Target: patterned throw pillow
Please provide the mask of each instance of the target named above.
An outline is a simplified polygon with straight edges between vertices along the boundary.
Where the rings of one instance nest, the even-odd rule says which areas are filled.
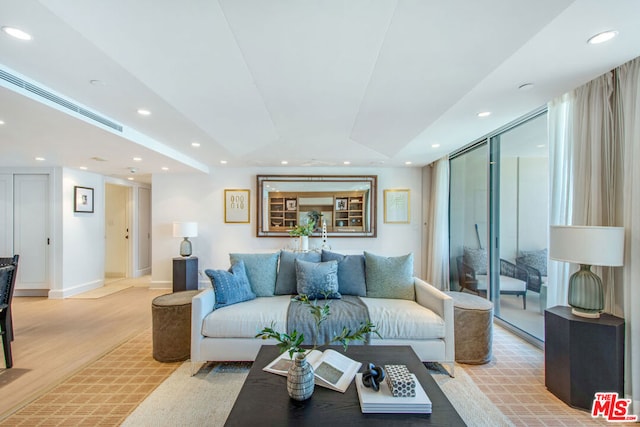
[[[344,255],[337,253],[323,250],[321,257],[322,262],[333,261],[338,261],[338,280],[339,292],[343,295],[366,296],[365,263],[365,259],[364,255]]]
[[[256,254],[230,253],[230,263],[234,264],[240,261],[244,262],[246,272],[251,288],[257,297],[274,296],[277,274],[277,269],[279,256],[279,252],[274,253]]]
[[[530,251],[521,251],[521,262],[531,267],[536,269],[540,272],[541,276],[547,276],[547,262],[548,254],[546,248],[542,250]]]
[[[338,264],[336,261],[321,262],[307,262],[296,258],[295,263],[297,282],[297,290],[298,294],[305,295],[310,299],[325,299],[325,294],[327,299],[340,299],[341,296],[338,290],[338,274],[337,276]]]
[[[413,274],[413,253],[397,257],[387,257],[375,255],[365,251],[364,254],[365,258],[367,297],[415,300],[415,294]]]
[[[487,253],[485,249],[475,249],[467,247],[464,247],[463,257],[464,263],[471,267],[475,272],[475,274],[486,275],[487,273],[487,265],[488,261],[487,257]]]
[[[214,309],[216,309],[245,301],[251,300],[257,298],[251,289],[245,270],[244,261],[239,261],[230,267],[229,271],[219,270],[212,270],[208,269],[204,272],[211,280],[215,295],[215,301]]]
[[[311,262],[321,262],[321,254],[318,252],[292,252],[283,250],[280,254],[280,263],[276,282],[275,295],[289,295],[296,294],[297,285],[296,280],[295,260],[298,259]]]

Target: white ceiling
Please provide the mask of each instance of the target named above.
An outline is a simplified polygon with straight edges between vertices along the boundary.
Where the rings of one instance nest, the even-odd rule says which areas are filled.
[[[282,159],[292,166],[311,165],[391,166],[424,165],[545,104],[549,100],[621,64],[640,55],[640,2],[635,0],[399,0],[395,1],[347,0],[268,1],[264,0],[82,0],[0,0],[0,26],[15,26],[33,35],[31,42],[20,41],[0,32],[0,69],[47,89],[123,126],[122,133],[41,103],[36,97],[0,78],[0,140],[3,150],[0,166],[83,166],[105,175],[124,176],[135,166],[138,179],[148,179],[151,173],[206,172],[216,167],[279,166]],[[607,44],[592,46],[585,42],[591,36],[609,28],[619,31],[619,36]],[[153,115],[144,118],[136,113],[137,108],[147,108]],[[488,109],[492,116],[480,120],[475,114]],[[530,81],[535,87],[523,92],[517,87]],[[101,80],[105,85],[91,85],[89,80]],[[36,163],[36,155],[47,159]]]

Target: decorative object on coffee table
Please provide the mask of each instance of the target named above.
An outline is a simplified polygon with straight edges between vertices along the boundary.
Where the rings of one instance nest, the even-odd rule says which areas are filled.
[[[293,363],[288,371],[287,380],[287,390],[290,397],[295,400],[302,401],[309,399],[313,393],[315,384],[314,381],[314,372],[313,368],[306,358],[306,354],[304,352],[300,353],[296,353],[293,359]]]
[[[377,392],[380,390],[380,383],[385,380],[385,372],[383,368],[379,366],[375,366],[373,363],[369,363],[368,368],[362,375],[362,379],[364,386],[372,389]]]

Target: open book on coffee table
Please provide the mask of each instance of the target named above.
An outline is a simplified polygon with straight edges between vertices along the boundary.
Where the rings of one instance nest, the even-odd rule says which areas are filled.
[[[307,351],[306,356],[307,360],[312,366],[314,370],[315,380],[315,384],[327,388],[344,393],[351,383],[362,364],[343,355],[335,350],[328,349],[323,352],[316,350]],[[294,363],[286,351],[270,363],[262,370],[287,377],[288,368]]]

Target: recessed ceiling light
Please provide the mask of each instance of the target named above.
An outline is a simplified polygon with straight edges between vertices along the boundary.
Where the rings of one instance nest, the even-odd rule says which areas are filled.
[[[106,82],[102,80],[96,79],[92,79],[91,81],[90,79],[90,84],[96,86],[106,86]]]
[[[133,181],[135,179],[133,177],[129,177],[127,178],[129,181]]]
[[[18,39],[27,41],[32,39],[31,35],[19,29],[12,27],[7,26],[3,26],[2,29],[5,33],[13,37]]]
[[[223,164],[227,164],[227,161],[225,160],[220,160],[220,163]]]
[[[349,165],[352,163],[349,161],[344,161],[343,164],[345,165]]]
[[[2,120],[0,120],[0,125],[4,125],[6,123]]]
[[[45,161],[46,159],[42,157],[35,157],[35,160],[38,161]]]
[[[87,170],[89,169],[85,166],[80,166],[79,169],[83,170]]]
[[[432,144],[431,147],[434,148],[438,148],[442,145],[435,143],[437,144]]]
[[[151,115],[151,112],[149,110],[143,109],[139,109],[137,110],[138,114],[139,114],[143,116],[147,116]]]
[[[531,90],[534,86],[534,84],[532,83],[524,83],[519,86],[518,89],[522,91],[526,91]]]
[[[168,167],[162,167],[161,170],[166,171],[170,170],[169,169]]]
[[[593,36],[587,40],[587,43],[592,44],[598,44],[606,42],[612,39],[617,36],[618,32],[617,31],[609,30],[611,31],[607,31],[599,33]]]
[[[194,147],[200,147],[201,145],[201,144],[197,142],[193,142],[190,144]]]
[[[138,157],[133,157],[133,161],[139,162],[142,161],[142,158]]]
[[[410,165],[413,163],[410,161],[405,161],[405,165]]]
[[[281,163],[283,165],[287,165],[288,163],[288,161],[284,160],[282,160]]]
[[[491,112],[487,111],[483,111],[485,112],[480,112],[476,115],[481,118],[487,117],[491,115]]]

